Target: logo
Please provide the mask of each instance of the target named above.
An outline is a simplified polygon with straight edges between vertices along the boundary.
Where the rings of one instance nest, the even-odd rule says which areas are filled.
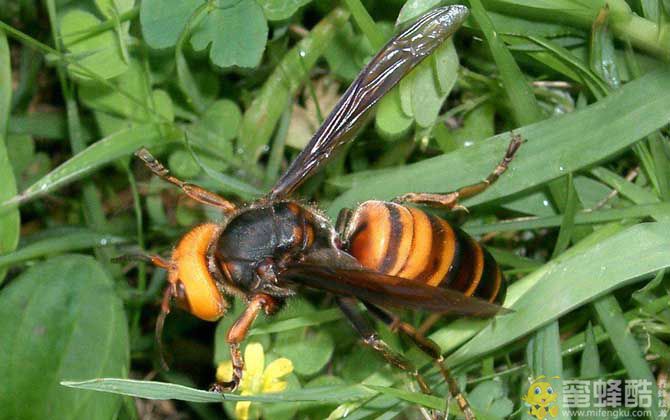
[[[539,420],[543,420],[549,416],[554,417],[558,416],[559,408],[557,402],[558,394],[547,380],[546,376],[542,375],[531,381],[527,394],[521,398],[529,408],[529,414]],[[551,379],[556,379],[560,377],[556,376]]]

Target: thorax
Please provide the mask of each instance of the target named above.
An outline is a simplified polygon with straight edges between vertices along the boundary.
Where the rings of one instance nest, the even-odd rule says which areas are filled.
[[[215,252],[225,274],[233,282],[234,286],[245,292],[253,289],[258,281],[256,273],[260,265],[267,261],[272,261],[278,271],[282,266],[300,259],[304,255],[316,249],[336,246],[336,234],[331,222],[311,208],[294,201],[285,201],[249,207],[236,214],[226,225],[218,240]]]

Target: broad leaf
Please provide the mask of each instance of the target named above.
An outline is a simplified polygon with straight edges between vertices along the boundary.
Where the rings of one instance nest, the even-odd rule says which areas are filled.
[[[204,17],[192,32],[191,42],[195,50],[203,50],[209,47],[209,56],[213,64],[223,68],[232,66],[245,67],[256,67],[259,63],[265,48],[268,34],[268,27],[261,6],[254,0],[219,0],[206,10]]]
[[[0,352],[4,355],[0,360],[0,405],[0,419],[28,418],[89,419],[107,419],[115,417],[121,404],[121,398],[107,395],[73,391],[59,384],[64,380],[78,380],[102,376],[126,376],[129,366],[128,334],[123,303],[115,293],[112,279],[93,258],[79,255],[66,255],[34,266],[17,278],[0,293]]]
[[[161,49],[174,46],[192,14],[205,1],[201,0],[142,0],[140,6],[140,22],[144,39],[152,48]]]

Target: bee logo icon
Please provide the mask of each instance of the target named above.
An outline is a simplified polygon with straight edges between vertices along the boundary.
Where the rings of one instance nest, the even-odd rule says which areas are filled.
[[[539,420],[543,420],[549,416],[554,417],[558,415],[559,408],[557,404],[558,394],[547,380],[546,376],[542,375],[531,381],[527,394],[521,398],[529,408],[529,414]],[[551,379],[559,378],[557,375]]]

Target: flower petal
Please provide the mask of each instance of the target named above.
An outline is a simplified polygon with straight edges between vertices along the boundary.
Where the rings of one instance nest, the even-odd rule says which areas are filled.
[[[216,377],[217,381],[222,382],[227,382],[232,380],[233,371],[232,366],[232,362],[229,360],[221,362],[218,366],[216,373]]]
[[[286,390],[288,383],[285,381],[277,380],[273,380],[275,381],[268,382],[266,381],[263,388],[263,392],[266,393],[274,393],[281,392],[285,390]]]
[[[249,416],[249,410],[251,403],[250,401],[241,401],[236,403],[235,410],[235,415],[238,420],[248,420]]]
[[[289,374],[293,371],[293,364],[291,360],[286,358],[278,358],[269,364],[266,368],[264,372],[264,376],[266,379],[276,378],[280,378]]]
[[[244,356],[245,366],[245,370],[244,374],[248,376],[255,377],[261,377],[265,364],[264,352],[263,348],[261,344],[256,342],[248,344],[245,350]]]

